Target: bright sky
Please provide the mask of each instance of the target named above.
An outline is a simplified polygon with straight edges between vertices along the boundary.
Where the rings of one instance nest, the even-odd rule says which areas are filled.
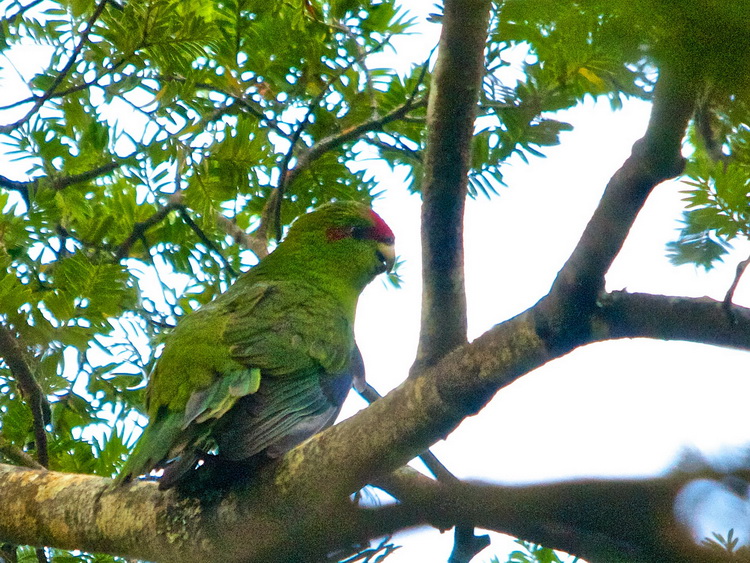
[[[750,390],[747,353],[691,344],[639,340],[614,342],[587,347],[538,369],[504,390],[478,415],[466,421],[446,440],[432,449],[456,475],[500,482],[527,482],[583,476],[650,475],[667,469],[685,448],[695,448],[715,458],[728,459],[745,454],[750,436],[747,430],[746,405]],[[595,104],[590,100],[559,118],[575,124],[575,131],[562,135],[562,146],[544,150],[549,158],[515,162],[505,169],[506,188],[494,199],[469,201],[466,216],[466,273],[471,338],[532,305],[547,292],[553,279],[575,245],[610,176],[625,160],[634,141],[645,131],[649,105],[636,101],[627,103],[622,111],[613,114],[606,102]],[[360,302],[356,333],[366,361],[369,382],[384,393],[405,379],[417,348],[420,303],[419,198],[407,194],[401,173],[372,162],[368,167],[388,191],[374,206],[396,232],[398,252],[406,262],[401,271],[405,287],[396,291],[377,280],[367,289]],[[624,248],[607,277],[608,288],[676,295],[722,297],[732,280],[736,263],[750,255],[750,245],[744,245],[708,274],[689,266],[673,267],[665,257],[665,244],[674,237],[680,215],[679,183],[660,185],[643,210]],[[387,559],[391,563],[447,560],[453,536],[430,531],[396,539],[407,546]],[[423,60],[437,39],[438,26],[425,25],[425,33],[397,43],[398,53],[408,52],[414,62]],[[493,544],[474,561],[489,561],[493,554],[503,554],[508,543],[493,535]],[[750,305],[750,288],[743,282],[736,293],[736,303]],[[364,405],[358,397],[351,397],[347,415]],[[388,64],[393,64],[393,53],[384,53]],[[425,10],[428,3],[407,2]]]

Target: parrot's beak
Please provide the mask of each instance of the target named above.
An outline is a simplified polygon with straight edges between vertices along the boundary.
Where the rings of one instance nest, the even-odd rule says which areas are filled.
[[[396,260],[395,247],[392,243],[379,242],[377,246],[377,254],[383,265],[383,271],[390,272],[394,265]]]

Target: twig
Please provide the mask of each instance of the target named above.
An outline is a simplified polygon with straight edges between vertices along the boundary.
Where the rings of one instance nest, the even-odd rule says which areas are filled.
[[[248,112],[272,128],[276,133],[285,138],[289,138],[289,133],[281,128],[279,123],[276,119],[266,116],[262,109],[255,107],[245,96],[235,94],[222,90],[216,86],[205,82],[197,82],[194,87],[215,92],[231,99]],[[186,78],[179,76],[165,76],[159,75],[154,78],[167,82],[171,82],[186,83]]]
[[[738,263],[734,279],[727,292],[723,301],[723,306],[727,313],[731,315],[732,304],[734,295],[742,276],[750,263],[750,256],[748,258]]]
[[[396,137],[391,137],[399,144],[395,145],[390,144],[375,136],[371,138],[366,139],[366,142],[382,150],[389,151],[394,151],[402,154],[409,159],[421,163],[423,162],[422,154],[418,151],[411,149],[405,145]]]
[[[45,180],[49,180],[49,185],[55,190],[61,190],[75,184],[86,182],[105,175],[111,172],[124,164],[124,159],[117,159],[91,170],[77,174],[55,178],[45,177],[39,177],[29,181],[16,181],[0,175],[0,186],[20,193],[27,205],[31,204],[30,203],[31,192],[37,189],[41,181]]]
[[[16,339],[5,324],[0,323],[0,354],[4,359],[15,379],[22,396],[32,412],[37,457],[38,463],[47,468],[49,462],[47,446],[47,438],[45,426],[49,419],[49,405],[43,391],[34,377],[24,357],[21,349]]]
[[[197,224],[193,220],[186,211],[184,207],[179,207],[178,212],[183,221],[191,228],[208,249],[218,255],[225,270],[233,277],[237,277],[238,274],[232,267],[217,246],[211,241]]]
[[[281,214],[281,206],[286,188],[297,175],[292,175],[289,167],[299,139],[307,127],[314,112],[329,93],[331,86],[340,80],[342,76],[356,64],[360,63],[369,55],[382,49],[389,39],[388,35],[384,40],[368,51],[360,50],[358,56],[352,59],[347,66],[341,68],[330,77],[318,95],[313,98],[308,104],[306,114],[297,124],[289,140],[290,145],[282,160],[279,171],[279,178],[278,183],[268,200],[262,214],[261,222],[265,222],[264,234],[269,230],[268,221],[272,221],[272,228],[276,240],[280,240],[282,235]],[[299,163],[294,168],[299,167]]]
[[[53,179],[51,183],[54,190],[61,190],[78,183],[86,182],[107,174],[115,170],[124,164],[124,160],[114,160],[110,162],[91,170],[81,173]]]
[[[408,99],[402,105],[381,117],[369,120],[345,130],[338,134],[325,137],[309,148],[306,152],[299,156],[297,165],[288,172],[290,177],[286,180],[290,183],[305,167],[328,151],[358,137],[367,132],[380,130],[387,124],[404,118],[409,111],[426,106],[427,99],[417,99],[418,91],[426,74],[427,61],[423,66],[419,79]]]
[[[235,242],[244,248],[251,250],[259,259],[265,257],[268,253],[268,249],[265,240],[253,234],[249,234],[237,226],[235,222],[218,212],[216,219],[219,226],[225,233],[232,237]]]
[[[114,259],[117,262],[127,257],[133,245],[144,236],[146,231],[166,218],[172,211],[181,207],[181,202],[171,200],[168,204],[160,208],[152,215],[145,220],[134,224],[131,234],[118,247]]]
[[[338,134],[329,136],[322,139],[298,156],[296,165],[286,173],[286,185],[290,184],[294,179],[314,161],[330,150],[358,138],[367,132],[380,130],[387,124],[400,119],[409,111],[426,105],[426,100],[414,101],[410,99],[405,103],[384,116],[377,119],[372,119],[350,128]],[[274,199],[279,197],[279,191],[274,188],[261,214],[260,227],[254,232],[259,239],[266,240],[268,226],[272,219],[276,204]]]
[[[109,0],[100,0],[91,16],[87,22],[86,27],[80,36],[80,40],[73,50],[67,63],[55,78],[51,85],[40,97],[36,98],[33,106],[26,115],[15,122],[7,125],[0,126],[0,133],[7,133],[16,129],[28,121],[39,109],[43,104],[53,96],[56,89],[62,82],[75,63],[84,46],[87,41],[96,21],[102,13]]]
[[[119,68],[127,63],[130,58],[124,57],[115,62],[92,79],[77,85],[52,93],[48,99],[65,97],[70,94],[85,90],[98,83],[101,79],[109,74],[114,72]],[[39,98],[35,94],[0,107],[0,110],[5,110],[34,102]],[[112,82],[108,87],[116,86],[119,82]],[[110,5],[117,6],[110,0]]]
[[[289,165],[294,154],[297,142],[306,128],[313,113],[327,94],[330,87],[336,82],[354,65],[362,62],[369,54],[379,51],[388,43],[389,35],[373,48],[367,51],[359,49],[359,55],[332,77],[318,95],[309,103],[307,113],[297,125],[290,139],[290,146],[282,161],[280,169],[279,180],[276,190],[271,194],[261,216],[261,225],[258,230],[262,236],[267,237],[268,222],[273,221],[275,237],[278,241],[281,237],[281,205],[286,187],[294,180],[301,170],[308,165],[314,159],[308,159],[303,165],[301,156],[293,170],[289,170]],[[372,113],[376,116],[374,120],[378,119],[376,107]],[[408,101],[412,101],[415,94],[414,92]],[[312,148],[306,152],[308,156]],[[365,76],[369,78],[367,71]]]
[[[24,182],[12,180],[4,176],[0,175],[0,187],[19,192],[28,206],[29,202],[29,186],[34,184],[31,182]]]
[[[43,465],[33,459],[33,457],[4,438],[0,436],[0,453],[13,464],[34,469],[44,469]]]

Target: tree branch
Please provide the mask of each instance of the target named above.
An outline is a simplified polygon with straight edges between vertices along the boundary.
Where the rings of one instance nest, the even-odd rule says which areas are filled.
[[[363,539],[347,503],[348,494],[392,471],[455,428],[461,419],[482,407],[498,389],[552,358],[544,341],[534,331],[533,314],[528,311],[492,329],[473,342],[454,350],[420,377],[412,378],[362,412],[318,435],[288,453],[279,463],[259,472],[248,487],[216,499],[183,499],[171,492],[160,493],[154,483],[139,483],[113,490],[108,488],[109,480],[91,476],[42,473],[0,465],[0,506],[20,508],[0,512],[0,536],[15,543],[108,552],[159,561],[203,560],[220,549],[226,560],[282,560],[301,545],[318,554]],[[694,319],[692,333],[715,334],[714,343],[750,349],[750,331],[734,324],[735,332],[746,335],[742,342],[722,328],[730,325],[719,301],[698,300],[617,294],[611,307],[604,303],[598,324],[611,323],[613,336],[665,336],[653,319],[646,323],[634,307],[620,307],[630,314],[615,314],[620,303],[639,303],[640,311],[657,311],[655,319]],[[541,515],[568,510],[559,489],[553,489],[542,506],[534,495],[509,492],[478,494],[468,492],[462,505],[469,511],[486,504],[494,508],[490,516],[468,512],[458,520],[455,513],[446,515],[441,525],[467,524],[498,529],[532,539],[548,539],[555,529],[543,536],[534,525]],[[625,514],[637,524],[641,508],[629,501],[610,506],[589,495],[598,494],[595,486],[570,499],[612,509],[609,521],[621,529]],[[557,528],[561,539],[552,544],[575,552],[565,529]],[[739,322],[750,324],[750,309],[737,307]],[[386,522],[378,529],[370,522],[372,532],[387,533],[392,525]],[[683,338],[691,334],[689,329],[665,335]],[[440,515],[444,503],[430,509],[430,514]],[[630,494],[632,499],[643,488],[638,483]],[[247,529],[254,530],[252,542],[248,542]],[[456,499],[466,491],[457,488]],[[652,481],[645,481],[645,495]]]
[[[46,396],[33,375],[14,336],[5,324],[0,323],[0,353],[11,372],[24,399],[32,413],[37,459],[42,466],[47,467],[48,463],[47,436],[45,427],[50,417],[50,408]]]
[[[3,437],[0,437],[0,454],[4,456],[9,461],[19,466],[35,469],[44,469],[44,466],[35,460],[27,453],[14,445]]]
[[[484,69],[484,48],[487,38],[491,2],[487,0],[446,1],[437,61],[430,90],[427,117],[428,138],[426,147],[422,213],[422,316],[418,351],[412,374],[434,363],[449,351],[466,342],[466,304],[463,265],[463,213],[468,181],[474,123]]]
[[[290,496],[283,480],[277,480],[266,470],[247,491],[230,494],[223,498],[185,498],[172,491],[159,491],[155,482],[135,482],[125,487],[113,487],[110,479],[89,475],[64,474],[52,471],[37,471],[0,464],[0,505],[6,508],[0,512],[0,538],[21,545],[51,545],[66,549],[79,549],[90,552],[118,553],[124,556],[160,562],[212,561],[219,552],[223,561],[234,562],[245,561],[276,562],[319,560],[336,547],[354,545],[365,537],[361,523],[356,518],[357,507],[346,498],[335,500],[325,496],[325,483],[312,483],[312,494],[296,500]],[[374,520],[365,527],[368,536],[386,535],[397,523]]]
[[[257,231],[252,234],[246,232],[242,229],[231,219],[220,213],[216,216],[218,226],[238,244],[242,247],[250,250],[260,259],[264,257],[268,254],[268,247],[265,239],[257,236]]]
[[[684,75],[667,68],[662,70],[654,92],[652,112],[646,133],[634,146],[631,155],[614,175],[608,184],[600,202],[573,252],[557,276],[549,293],[540,304],[537,322],[541,332],[550,335],[553,345],[569,349],[578,340],[582,342],[588,338],[585,332],[588,326],[585,320],[595,310],[597,297],[604,287],[604,276],[621,248],[637,215],[656,185],[679,174],[683,170],[684,160],[681,155],[681,141],[693,111],[697,85],[692,81],[693,77]]]
[[[457,525],[454,531],[454,549],[447,563],[467,563],[484,548],[490,545],[490,538],[486,535],[476,536],[473,526]],[[453,483],[458,481],[457,477],[446,468],[429,448],[418,456],[435,478],[440,482]],[[374,387],[367,383],[365,388],[358,393],[370,404],[382,397]]]
[[[616,561],[703,563],[732,560],[729,554],[722,556],[695,544],[688,531],[675,514],[675,499],[682,488],[696,479],[711,479],[719,482],[728,476],[705,467],[690,472],[676,471],[665,477],[642,479],[588,479],[519,486],[502,486],[484,483],[440,483],[427,478],[410,468],[404,468],[385,478],[384,489],[391,493],[395,490],[412,515],[410,520],[402,516],[402,525],[422,524],[426,513],[430,524],[442,529],[456,522],[467,522],[479,527],[524,538],[546,546],[565,550],[591,561],[607,562]],[[738,478],[747,481],[747,471],[743,471]]]
[[[124,487],[113,487],[109,479],[0,465],[0,503],[9,509],[0,512],[0,537],[20,545],[46,545],[162,561],[209,560],[220,552],[224,561],[264,561],[315,560],[338,548],[425,523],[441,529],[471,525],[506,533],[574,553],[593,561],[633,560],[643,562],[706,563],[723,560],[694,544],[675,511],[675,499],[680,490],[694,479],[724,480],[727,476],[705,468],[651,479],[583,480],[523,486],[503,486],[467,482],[439,483],[405,467],[375,484],[404,499],[400,505],[371,509],[358,508],[346,499],[332,501],[326,483],[320,480],[295,487],[283,472],[264,470],[250,488],[220,497],[186,498],[172,491],[160,492],[154,482],[136,482]],[[747,482],[748,470],[733,475]]]
[[[362,49],[355,40],[354,43],[359,51],[358,56],[354,58],[345,66],[341,68],[330,77],[317,95],[309,102],[305,115],[296,125],[289,139],[290,145],[282,160],[279,169],[279,179],[276,187],[266,206],[273,206],[268,212],[264,209],[263,215],[266,220],[272,221],[270,228],[273,232],[276,240],[281,240],[282,235],[281,214],[281,205],[286,188],[294,177],[290,173],[290,166],[298,142],[307,127],[314,112],[329,93],[330,87],[338,81],[355,65],[362,62],[370,54],[380,51],[390,40],[390,36],[386,35],[384,39],[372,48],[367,50]],[[342,27],[346,34],[351,34],[350,30],[344,26]],[[366,74],[369,78],[366,68],[363,66]],[[268,223],[264,228],[269,229]]]
[[[30,201],[30,192],[36,190],[42,181],[48,181],[51,188],[55,190],[61,190],[73,185],[89,181],[105,175],[111,172],[124,164],[124,159],[117,159],[88,171],[73,175],[56,177],[39,177],[29,181],[15,181],[0,175],[0,187],[19,192],[28,205]]]
[[[750,351],[750,309],[734,305],[731,316],[727,314],[724,302],[706,298],[673,297],[617,291],[602,295],[599,301],[599,307],[593,329],[593,340],[642,337],[666,340],[682,340]]]
[[[325,153],[346,143],[357,139],[367,132],[380,130],[387,124],[402,118],[410,111],[425,106],[425,101],[410,98],[404,104],[381,117],[369,120],[331,136],[325,137],[298,155],[296,165],[288,171],[286,185],[291,184],[297,176]],[[268,225],[272,224],[274,211],[276,204],[274,199],[279,192],[274,190],[269,197],[261,215],[260,225],[254,234],[258,238],[267,239]]]
[[[181,197],[175,195],[172,200],[166,205],[158,209],[155,213],[145,220],[135,224],[131,233],[117,248],[114,259],[117,263],[128,256],[133,245],[144,236],[147,230],[159,223],[163,220],[174,210],[182,207]]]
[[[34,0],[26,5],[21,5],[19,1],[19,7],[18,11],[9,16],[7,16],[4,18],[4,23],[9,26],[13,24],[17,18],[22,17],[24,13],[30,9],[32,9],[42,3],[45,0]]]
[[[181,206],[177,206],[178,213],[182,219],[193,231],[207,248],[208,250],[213,252],[219,256],[221,263],[228,274],[234,278],[238,277],[238,274],[231,265],[221,251],[208,237],[189,215],[185,208]]]
[[[221,89],[217,86],[206,82],[197,82],[193,85],[197,88],[211,91],[224,96],[229,99],[244,109],[259,120],[267,125],[283,138],[289,138],[290,134],[280,127],[280,123],[275,119],[267,116],[262,107],[256,107],[251,100],[248,100],[244,95],[231,93]],[[186,83],[187,79],[180,76],[156,75],[155,79],[170,82]]]
[[[735,277],[726,294],[724,300],[724,308],[731,314],[732,305],[735,292],[743,275],[750,264],[750,257],[738,263],[736,268]]]

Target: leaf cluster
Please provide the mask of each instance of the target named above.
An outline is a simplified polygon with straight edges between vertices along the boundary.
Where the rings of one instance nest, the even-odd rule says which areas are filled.
[[[686,209],[683,215],[683,226],[676,240],[668,244],[667,253],[674,264],[693,264],[708,269],[721,260],[731,248],[732,241],[736,239],[746,239],[750,237],[750,132],[747,125],[749,115],[746,103],[736,99],[720,99],[706,96],[689,131],[689,141],[693,150],[688,160],[683,181],[686,187],[683,191]]]

